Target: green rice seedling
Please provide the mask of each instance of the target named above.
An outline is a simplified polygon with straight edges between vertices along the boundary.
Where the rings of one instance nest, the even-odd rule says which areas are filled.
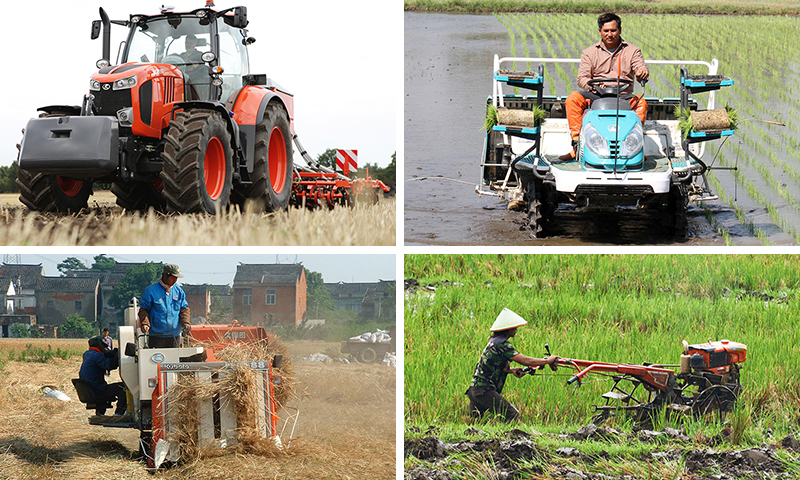
[[[498,117],[497,108],[493,104],[489,103],[486,108],[486,115],[483,129],[488,132],[492,130],[492,128],[498,124]]]

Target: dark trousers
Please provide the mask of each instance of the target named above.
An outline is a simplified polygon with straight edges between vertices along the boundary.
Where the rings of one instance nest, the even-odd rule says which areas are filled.
[[[109,384],[105,392],[100,395],[101,401],[109,404],[116,401],[115,415],[125,415],[127,408],[127,399],[125,385],[121,382],[116,382],[118,383]],[[98,407],[96,411],[97,415],[105,415],[106,407]]]
[[[179,347],[179,337],[175,336],[162,336],[148,335],[148,348],[175,348]]]
[[[506,422],[511,422],[519,417],[519,411],[499,393],[493,389],[485,387],[480,387],[470,386],[466,392],[470,402],[469,408],[471,416],[478,417],[483,416],[486,412],[495,413],[503,415]]]

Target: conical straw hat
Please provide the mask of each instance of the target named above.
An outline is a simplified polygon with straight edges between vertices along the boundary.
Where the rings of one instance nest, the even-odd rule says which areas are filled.
[[[521,316],[506,308],[504,308],[497,317],[494,323],[490,329],[490,331],[494,332],[506,330],[526,325],[528,323]]]

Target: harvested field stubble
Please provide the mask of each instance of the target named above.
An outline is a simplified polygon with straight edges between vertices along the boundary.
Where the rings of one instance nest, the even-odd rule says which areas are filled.
[[[108,192],[98,192],[104,200],[89,199],[92,206],[88,211],[72,215],[32,212],[23,206],[5,201],[0,205],[0,242],[6,245],[71,245],[80,246],[103,245],[307,245],[396,245],[396,203],[394,199],[384,199],[374,205],[359,202],[352,208],[342,207],[312,210],[291,208],[287,211],[270,214],[251,213],[232,210],[216,216],[195,214],[169,215],[153,212],[141,213],[128,213],[107,200]]]
[[[301,411],[290,453],[271,457],[230,451],[223,456],[199,459],[157,474],[155,478],[179,479],[310,478],[395,478],[395,369],[379,365],[312,364],[295,361],[295,381],[304,398],[300,401],[288,401],[289,406],[299,406]],[[76,377],[81,362],[77,356],[67,360],[55,360],[44,365],[9,361],[0,373],[0,478],[33,479],[89,478],[98,479],[154,479],[137,458],[138,431],[134,429],[114,429],[87,425],[87,418],[91,413],[79,402],[69,379]],[[73,398],[72,402],[63,402],[42,396],[38,389],[45,384],[54,386]],[[48,339],[56,348],[76,341]],[[10,339],[0,339],[0,352],[6,350]],[[107,381],[120,381],[115,370]],[[318,351],[330,345],[320,343]],[[296,357],[289,343],[289,355]]]

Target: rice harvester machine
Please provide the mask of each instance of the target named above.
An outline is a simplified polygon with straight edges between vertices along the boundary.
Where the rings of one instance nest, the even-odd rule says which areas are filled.
[[[256,40],[248,34],[247,8],[242,5],[215,11],[213,0],[207,0],[205,7],[181,13],[164,6],[157,15],[131,14],[128,20],[111,20],[103,8],[99,10],[101,20],[92,21],[91,39],[99,39],[102,29],[102,58],[96,62],[97,71],[88,79],[88,90],[80,105],[52,105],[39,108],[40,115],[27,123],[19,149],[17,182],[21,202],[34,211],[76,212],[87,207],[95,183],[111,184],[118,205],[128,210],[146,211],[150,208],[178,213],[217,213],[232,204],[270,212],[286,209],[294,196],[305,191],[311,205],[325,198],[332,206],[337,198],[356,188],[350,178],[320,166],[303,149],[294,131],[294,96],[266,75],[249,72],[249,48]],[[129,30],[121,43],[115,65],[110,58],[110,24],[121,25]],[[308,164],[300,168],[293,163],[293,141]],[[370,182],[368,188],[377,189],[382,186]],[[310,187],[302,181],[319,180]]]
[[[643,124],[627,100],[620,98],[622,91],[633,84],[630,80],[617,78],[593,79],[590,83],[597,88],[600,99],[593,101],[584,115],[575,157],[567,160],[560,158],[571,147],[572,139],[565,112],[565,96],[544,96],[545,65],[580,63],[580,59],[501,57],[494,55],[493,91],[487,101],[487,130],[481,162],[481,179],[475,190],[480,195],[499,196],[525,209],[529,230],[534,237],[546,237],[557,225],[556,210],[560,204],[571,204],[580,207],[645,207],[658,210],[661,224],[668,235],[682,237],[686,231],[687,204],[717,199],[711,192],[705,173],[711,168],[702,160],[705,142],[732,135],[734,131],[725,109],[715,109],[715,91],[734,84],[730,77],[717,74],[719,62],[658,60],[647,60],[648,66],[663,65],[679,67],[680,96],[675,98],[645,98],[648,106],[646,120]],[[691,130],[680,120],[701,116],[717,118],[721,110],[724,118],[719,122],[696,122]],[[517,71],[512,69],[516,62],[537,65],[536,71]],[[693,95],[710,91],[704,109]],[[689,75],[687,67],[707,69],[707,75]],[[520,89],[531,91],[529,96],[519,94]]]
[[[134,428],[140,430],[140,451],[151,468],[157,468],[166,463],[179,461],[181,452],[180,435],[176,433],[175,422],[186,405],[170,405],[176,398],[171,389],[179,388],[179,382],[217,383],[226,381],[226,376],[234,374],[234,369],[243,365],[253,370],[256,382],[248,387],[256,390],[248,393],[257,400],[253,418],[243,419],[235,407],[236,401],[233,393],[221,390],[211,398],[197,398],[196,431],[190,432],[199,447],[225,447],[236,443],[238,434],[245,421],[277,449],[284,448],[278,430],[278,405],[276,401],[276,389],[281,383],[280,369],[283,359],[283,354],[271,354],[272,360],[260,359],[243,362],[223,362],[217,356],[221,349],[228,347],[246,349],[250,346],[261,345],[260,351],[268,351],[269,337],[264,327],[234,325],[205,325],[193,326],[189,338],[184,338],[179,348],[149,348],[147,335],[140,332],[137,316],[138,302],[134,297],[124,314],[126,324],[117,328],[120,347],[119,372],[127,391],[128,401],[128,414],[123,417],[96,417],[103,427]],[[285,430],[288,421],[283,424]]]
[[[558,366],[566,367],[576,372],[567,379],[567,384],[578,387],[590,376],[602,376],[613,381],[610,390],[602,395],[605,405],[594,405],[596,414],[595,421],[599,422],[616,412],[630,413],[637,421],[652,418],[653,413],[663,408],[668,408],[674,411],[703,415],[711,413],[726,413],[732,411],[743,388],[740,382],[740,371],[747,354],[747,345],[724,339],[689,345],[684,339],[680,363],[671,365],[646,363],[640,365],[562,358],[557,362]],[[541,368],[526,367],[524,371],[532,375]],[[549,357],[549,345],[544,346]]]

